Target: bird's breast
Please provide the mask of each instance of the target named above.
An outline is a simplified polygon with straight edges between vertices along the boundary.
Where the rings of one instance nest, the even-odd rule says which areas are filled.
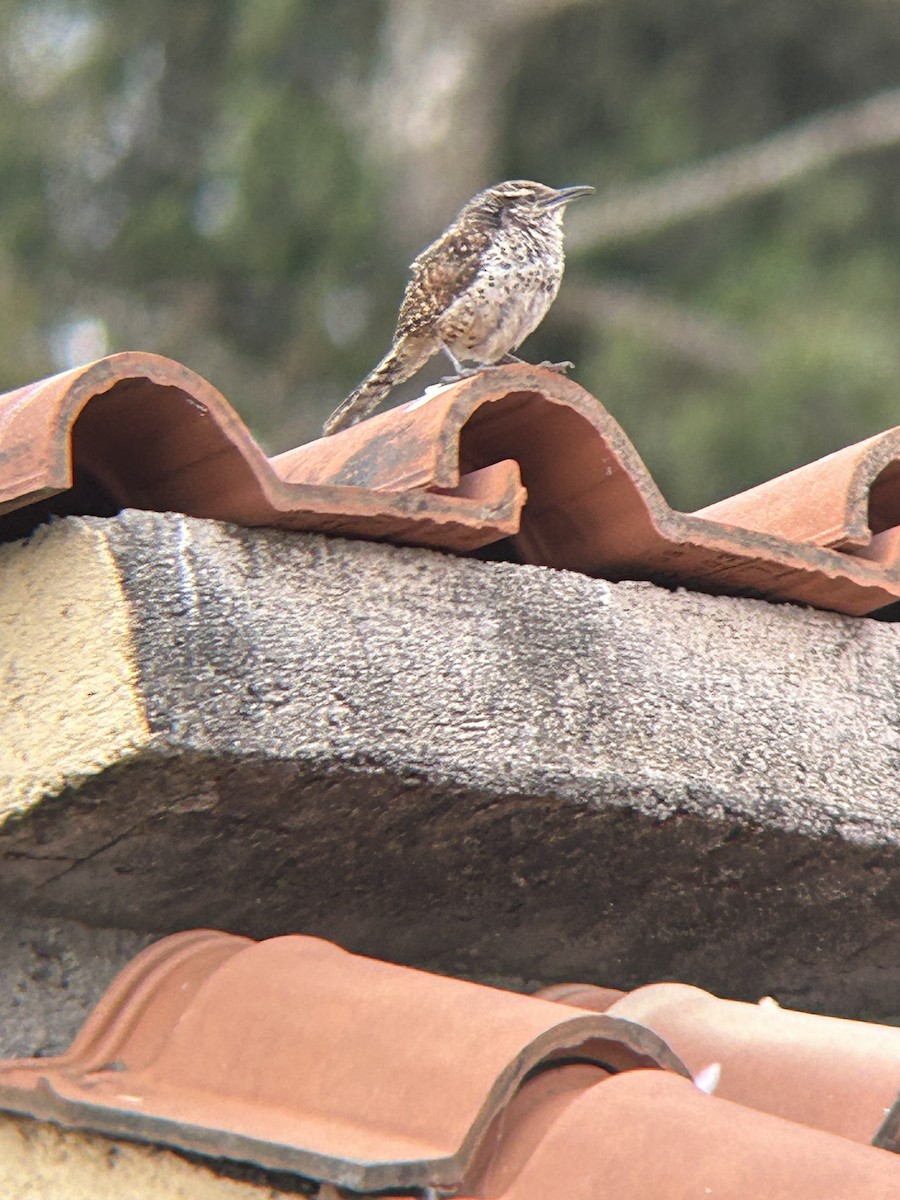
[[[485,364],[493,363],[517,348],[540,323],[556,296],[563,273],[562,252],[537,258],[516,253],[516,247],[485,255],[479,271],[468,288],[447,310],[437,324],[436,332],[460,360]]]

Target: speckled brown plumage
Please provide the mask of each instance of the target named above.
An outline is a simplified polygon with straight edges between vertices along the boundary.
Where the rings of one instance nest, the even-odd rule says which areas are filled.
[[[415,259],[411,268],[411,276],[399,314],[395,339],[433,328],[435,321],[472,282],[476,277],[483,254],[491,238],[491,232],[487,227],[470,222],[467,230],[460,230],[456,223]]]
[[[467,203],[444,233],[414,260],[391,350],[329,418],[323,430],[328,436],[368,416],[396,385],[408,379],[439,351],[444,350],[458,375],[474,373],[460,364],[473,363],[475,371],[511,359],[512,353],[542,320],[558,291],[564,268],[562,218],[567,203],[594,190],[588,187],[554,189],[529,181],[508,181],[481,192]]]

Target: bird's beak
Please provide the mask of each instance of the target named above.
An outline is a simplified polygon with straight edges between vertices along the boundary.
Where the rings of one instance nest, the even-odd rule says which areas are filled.
[[[564,206],[575,199],[595,193],[594,187],[587,185],[579,185],[560,189],[556,191],[549,197],[538,202],[538,207],[545,209],[553,209]]]

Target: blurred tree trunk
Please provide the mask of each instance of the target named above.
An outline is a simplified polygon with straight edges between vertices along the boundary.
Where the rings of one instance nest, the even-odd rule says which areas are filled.
[[[494,180],[494,164],[503,157],[496,142],[502,128],[503,97],[519,59],[515,49],[523,27],[589,0],[472,0],[389,0],[383,27],[381,47],[371,89],[359,109],[367,130],[370,155],[388,185],[388,219],[398,246],[413,253],[438,234],[464,201]]]

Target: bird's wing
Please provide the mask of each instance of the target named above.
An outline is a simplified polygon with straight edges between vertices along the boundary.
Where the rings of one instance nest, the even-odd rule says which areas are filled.
[[[411,275],[398,318],[397,337],[427,330],[438,316],[444,312],[475,277],[490,236],[488,231],[478,228],[464,232],[455,227],[450,229],[421,253],[412,263]]]

